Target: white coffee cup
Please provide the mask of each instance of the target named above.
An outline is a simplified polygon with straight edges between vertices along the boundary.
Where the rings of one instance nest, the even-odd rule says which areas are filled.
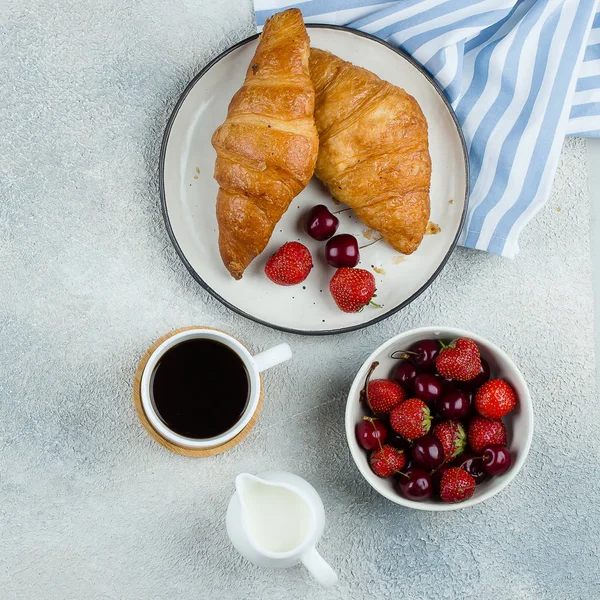
[[[221,445],[232,439],[246,427],[257,409],[261,393],[261,372],[290,359],[292,355],[291,349],[287,343],[280,344],[270,349],[253,356],[240,342],[231,336],[221,331],[205,328],[197,328],[183,331],[172,336],[159,345],[150,357],[144,369],[141,380],[141,401],[143,409],[148,420],[157,433],[170,442],[184,448],[197,449],[213,447]],[[152,396],[152,375],[163,355],[169,350],[179,344],[192,339],[205,339],[219,342],[227,346],[237,354],[245,366],[248,378],[249,395],[246,407],[240,418],[233,427],[221,434],[212,438],[198,439],[186,437],[175,432],[166,425],[157,412]]]

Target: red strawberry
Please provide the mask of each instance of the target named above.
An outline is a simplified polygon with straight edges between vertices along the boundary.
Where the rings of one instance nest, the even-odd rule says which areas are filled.
[[[478,413],[483,417],[496,419],[501,418],[514,409],[516,402],[516,395],[514,391],[508,383],[500,379],[492,379],[481,386],[476,395],[475,400],[475,407]]]
[[[405,400],[405,393],[401,386],[396,381],[388,379],[376,379],[368,382],[366,400],[374,414],[387,414],[397,405]]]
[[[440,497],[442,501],[451,503],[464,501],[472,496],[475,490],[476,483],[473,477],[468,473],[462,469],[454,467],[447,470],[442,476],[440,484]]]
[[[469,381],[479,375],[481,371],[481,360],[479,350],[476,344],[473,340],[466,338],[460,338],[443,347],[436,359],[436,368],[439,374],[446,378],[461,381]]]
[[[502,420],[487,419],[476,415],[470,422],[468,428],[468,442],[472,450],[480,455],[484,447],[490,444],[497,444],[506,445],[507,441],[506,429]]]
[[[449,469],[453,468],[453,465],[445,463],[440,467],[436,470],[431,473],[431,479],[433,487],[434,494],[439,497],[441,481],[443,476]]]
[[[395,473],[401,470],[406,465],[406,458],[403,450],[399,450],[389,445],[383,445],[380,450],[371,453],[369,457],[369,461],[372,469],[377,476],[384,478],[390,477]]]
[[[431,415],[428,406],[421,399],[413,398],[405,401],[393,408],[390,414],[390,424],[392,428],[406,439],[411,440],[419,438],[428,433],[431,425]]]
[[[297,242],[287,242],[282,246],[267,261],[264,271],[268,278],[276,284],[286,286],[298,284],[305,280],[313,266],[312,258],[309,250],[304,245]]]
[[[376,290],[375,278],[371,273],[363,269],[349,268],[339,268],[333,276],[330,282],[330,291],[333,298],[340,309],[344,312],[350,313],[359,311],[365,306],[371,302]]]
[[[435,426],[432,433],[442,444],[444,451],[444,462],[449,462],[464,452],[467,440],[466,433],[461,422],[454,420],[448,420],[442,422]]]
[[[366,402],[373,414],[388,414],[396,406],[405,399],[405,391],[396,381],[388,379],[381,379],[371,380],[371,376],[379,365],[379,361],[374,361],[366,375],[364,386],[360,393],[360,400]]]

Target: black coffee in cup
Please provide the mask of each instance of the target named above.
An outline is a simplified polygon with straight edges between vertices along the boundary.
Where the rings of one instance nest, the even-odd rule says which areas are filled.
[[[181,342],[167,351],[160,359],[152,375],[151,386],[152,401],[159,417],[169,429],[182,436],[198,439],[206,439],[220,435],[232,428],[240,419],[245,410],[249,397],[249,377],[244,363],[237,353],[226,345],[217,341],[199,338]]]

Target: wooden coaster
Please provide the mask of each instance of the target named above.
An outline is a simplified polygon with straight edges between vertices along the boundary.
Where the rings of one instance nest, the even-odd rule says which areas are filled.
[[[169,450],[178,454],[191,457],[205,457],[220,454],[232,448],[238,444],[245,438],[256,423],[262,408],[263,398],[262,378],[260,379],[261,387],[257,408],[246,427],[236,436],[224,444],[210,448],[192,449],[179,446],[165,439],[156,431],[148,420],[141,402],[141,379],[146,365],[150,357],[159,345],[172,336],[181,332],[196,329],[206,329],[220,331],[214,328],[202,326],[186,327],[174,330],[159,339],[145,352],[140,361],[134,377],[133,394],[134,404],[137,415],[146,430],[154,440]]]

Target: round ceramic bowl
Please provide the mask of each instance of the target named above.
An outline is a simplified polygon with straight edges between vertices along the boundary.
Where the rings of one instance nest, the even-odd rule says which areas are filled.
[[[376,349],[364,363],[358,372],[350,390],[347,402],[345,417],[346,436],[352,456],[362,475],[375,490],[396,504],[420,510],[445,511],[469,507],[484,501],[501,491],[514,479],[526,460],[531,444],[533,432],[533,411],[531,397],[526,383],[520,371],[506,353],[488,340],[471,332],[447,327],[428,327],[411,330],[395,336]],[[503,419],[506,426],[508,447],[513,457],[513,465],[504,475],[494,477],[476,487],[474,495],[468,500],[453,504],[445,503],[433,498],[419,502],[408,500],[398,494],[391,479],[383,479],[374,474],[369,466],[367,452],[358,445],[355,434],[355,427],[363,415],[367,414],[359,397],[368,371],[374,361],[378,361],[379,365],[372,375],[373,379],[390,377],[392,370],[399,363],[390,356],[394,351],[406,349],[416,341],[429,338],[449,341],[462,337],[472,338],[477,344],[483,357],[489,362],[492,376],[504,379],[512,385],[518,396],[517,407]]]

